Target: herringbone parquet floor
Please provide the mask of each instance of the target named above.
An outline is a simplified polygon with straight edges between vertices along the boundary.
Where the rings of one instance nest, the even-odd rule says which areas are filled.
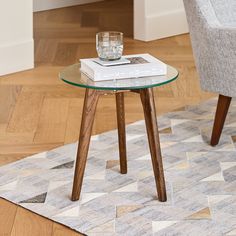
[[[96,56],[95,43],[95,33],[104,30],[116,30],[125,32],[125,54],[144,53],[149,53],[179,69],[180,76],[177,81],[154,90],[158,114],[177,109],[188,104],[194,104],[213,95],[201,92],[195,68],[188,34],[150,42],[143,42],[132,39],[133,16],[132,9],[132,0],[110,0],[103,2],[36,13],[34,15],[35,60],[36,64],[35,69],[0,77],[0,165],[15,161],[29,155],[51,149],[58,146],[78,140],[80,122],[83,100],[84,90],[64,84],[58,78],[58,72],[65,66],[76,62],[81,58]],[[77,233],[5,201],[0,199],[0,235],[35,236],[39,235],[47,236],[78,235]],[[116,128],[114,96],[106,96],[101,98],[98,107],[93,134]],[[126,94],[126,122],[130,123],[143,118],[143,113],[138,96],[133,94]]]

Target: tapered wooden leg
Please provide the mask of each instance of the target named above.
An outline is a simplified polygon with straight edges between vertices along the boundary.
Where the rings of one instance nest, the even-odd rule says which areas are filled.
[[[228,111],[231,101],[232,97],[225,96],[221,95],[219,95],[217,108],[216,111],[214,124],[211,139],[211,145],[214,146],[218,144],[223,128]]]
[[[167,200],[165,182],[163,167],[162,161],[162,157],[160,148],[159,135],[156,117],[156,112],[155,105],[152,88],[147,88],[149,89],[144,89],[140,90],[140,95],[143,107],[146,125],[147,132],[149,143],[150,150],[155,178],[158,196],[158,198],[161,202],[165,202]]]
[[[126,142],[125,123],[125,118],[124,99],[124,93],[122,92],[120,93],[116,93],[116,104],[117,116],[118,132],[119,146],[120,164],[120,171],[122,174],[126,174],[127,172],[127,163],[126,146]]]
[[[80,131],[79,142],[78,147],[76,164],[75,169],[73,186],[72,195],[72,201],[74,201],[79,200],[80,196],[83,179],[85,167],[86,165],[87,157],[89,146],[92,130],[92,128],[94,120],[96,108],[99,96],[99,95],[98,91],[90,89],[86,89],[86,93],[85,94],[83,110],[81,126]]]

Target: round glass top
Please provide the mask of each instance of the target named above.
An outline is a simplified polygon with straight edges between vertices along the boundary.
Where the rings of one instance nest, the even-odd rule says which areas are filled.
[[[168,65],[167,66],[167,74],[162,76],[139,77],[137,78],[118,79],[114,79],[103,81],[98,81],[96,82],[92,80],[80,71],[80,63],[66,67],[59,75],[59,78],[65,82],[72,85],[80,87],[95,89],[100,90],[131,90],[149,88],[163,85],[171,82],[178,77],[178,71],[174,68]]]

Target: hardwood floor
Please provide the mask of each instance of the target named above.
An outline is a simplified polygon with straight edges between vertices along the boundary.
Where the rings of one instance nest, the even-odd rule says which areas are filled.
[[[177,81],[154,90],[158,115],[191,104],[197,103],[212,96],[200,90],[199,84],[195,68],[188,34],[150,42],[143,42],[132,39],[133,16],[132,11],[132,0],[109,0],[109,1],[36,13],[34,15],[34,32],[36,69],[0,77],[0,166],[36,153],[51,149],[64,144],[78,141],[83,100],[85,90],[67,85],[58,79],[58,73],[65,66],[77,62],[80,58],[96,56],[95,45],[95,33],[104,30],[116,30],[125,32],[125,54],[144,53],[149,53],[174,66],[179,70],[180,76]],[[0,235],[35,236],[42,236],[81,235],[67,228],[23,209],[1,199],[0,204]],[[116,128],[115,96],[107,95],[100,98],[98,106],[93,130],[93,134],[99,133]],[[128,92],[125,96],[126,122],[130,123],[144,118],[139,96]]]

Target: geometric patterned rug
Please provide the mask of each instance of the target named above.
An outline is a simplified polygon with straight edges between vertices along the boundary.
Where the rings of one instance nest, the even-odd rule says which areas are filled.
[[[119,173],[117,130],[115,130],[98,135],[92,137],[82,190],[81,200],[77,202],[70,201],[77,143],[66,145],[50,151],[34,155],[13,163],[0,167],[0,197],[1,197],[52,220],[58,222],[86,235],[93,236],[159,236],[163,235],[205,236],[236,235],[236,151],[235,147],[236,137],[236,101],[232,101],[220,142],[218,146],[212,147],[208,144],[210,138],[217,100],[213,99],[196,106],[189,106],[184,109],[166,114],[158,118],[168,198],[168,202],[162,203],[157,200],[156,191],[144,121],[140,121],[127,126],[128,174],[124,175]]]

